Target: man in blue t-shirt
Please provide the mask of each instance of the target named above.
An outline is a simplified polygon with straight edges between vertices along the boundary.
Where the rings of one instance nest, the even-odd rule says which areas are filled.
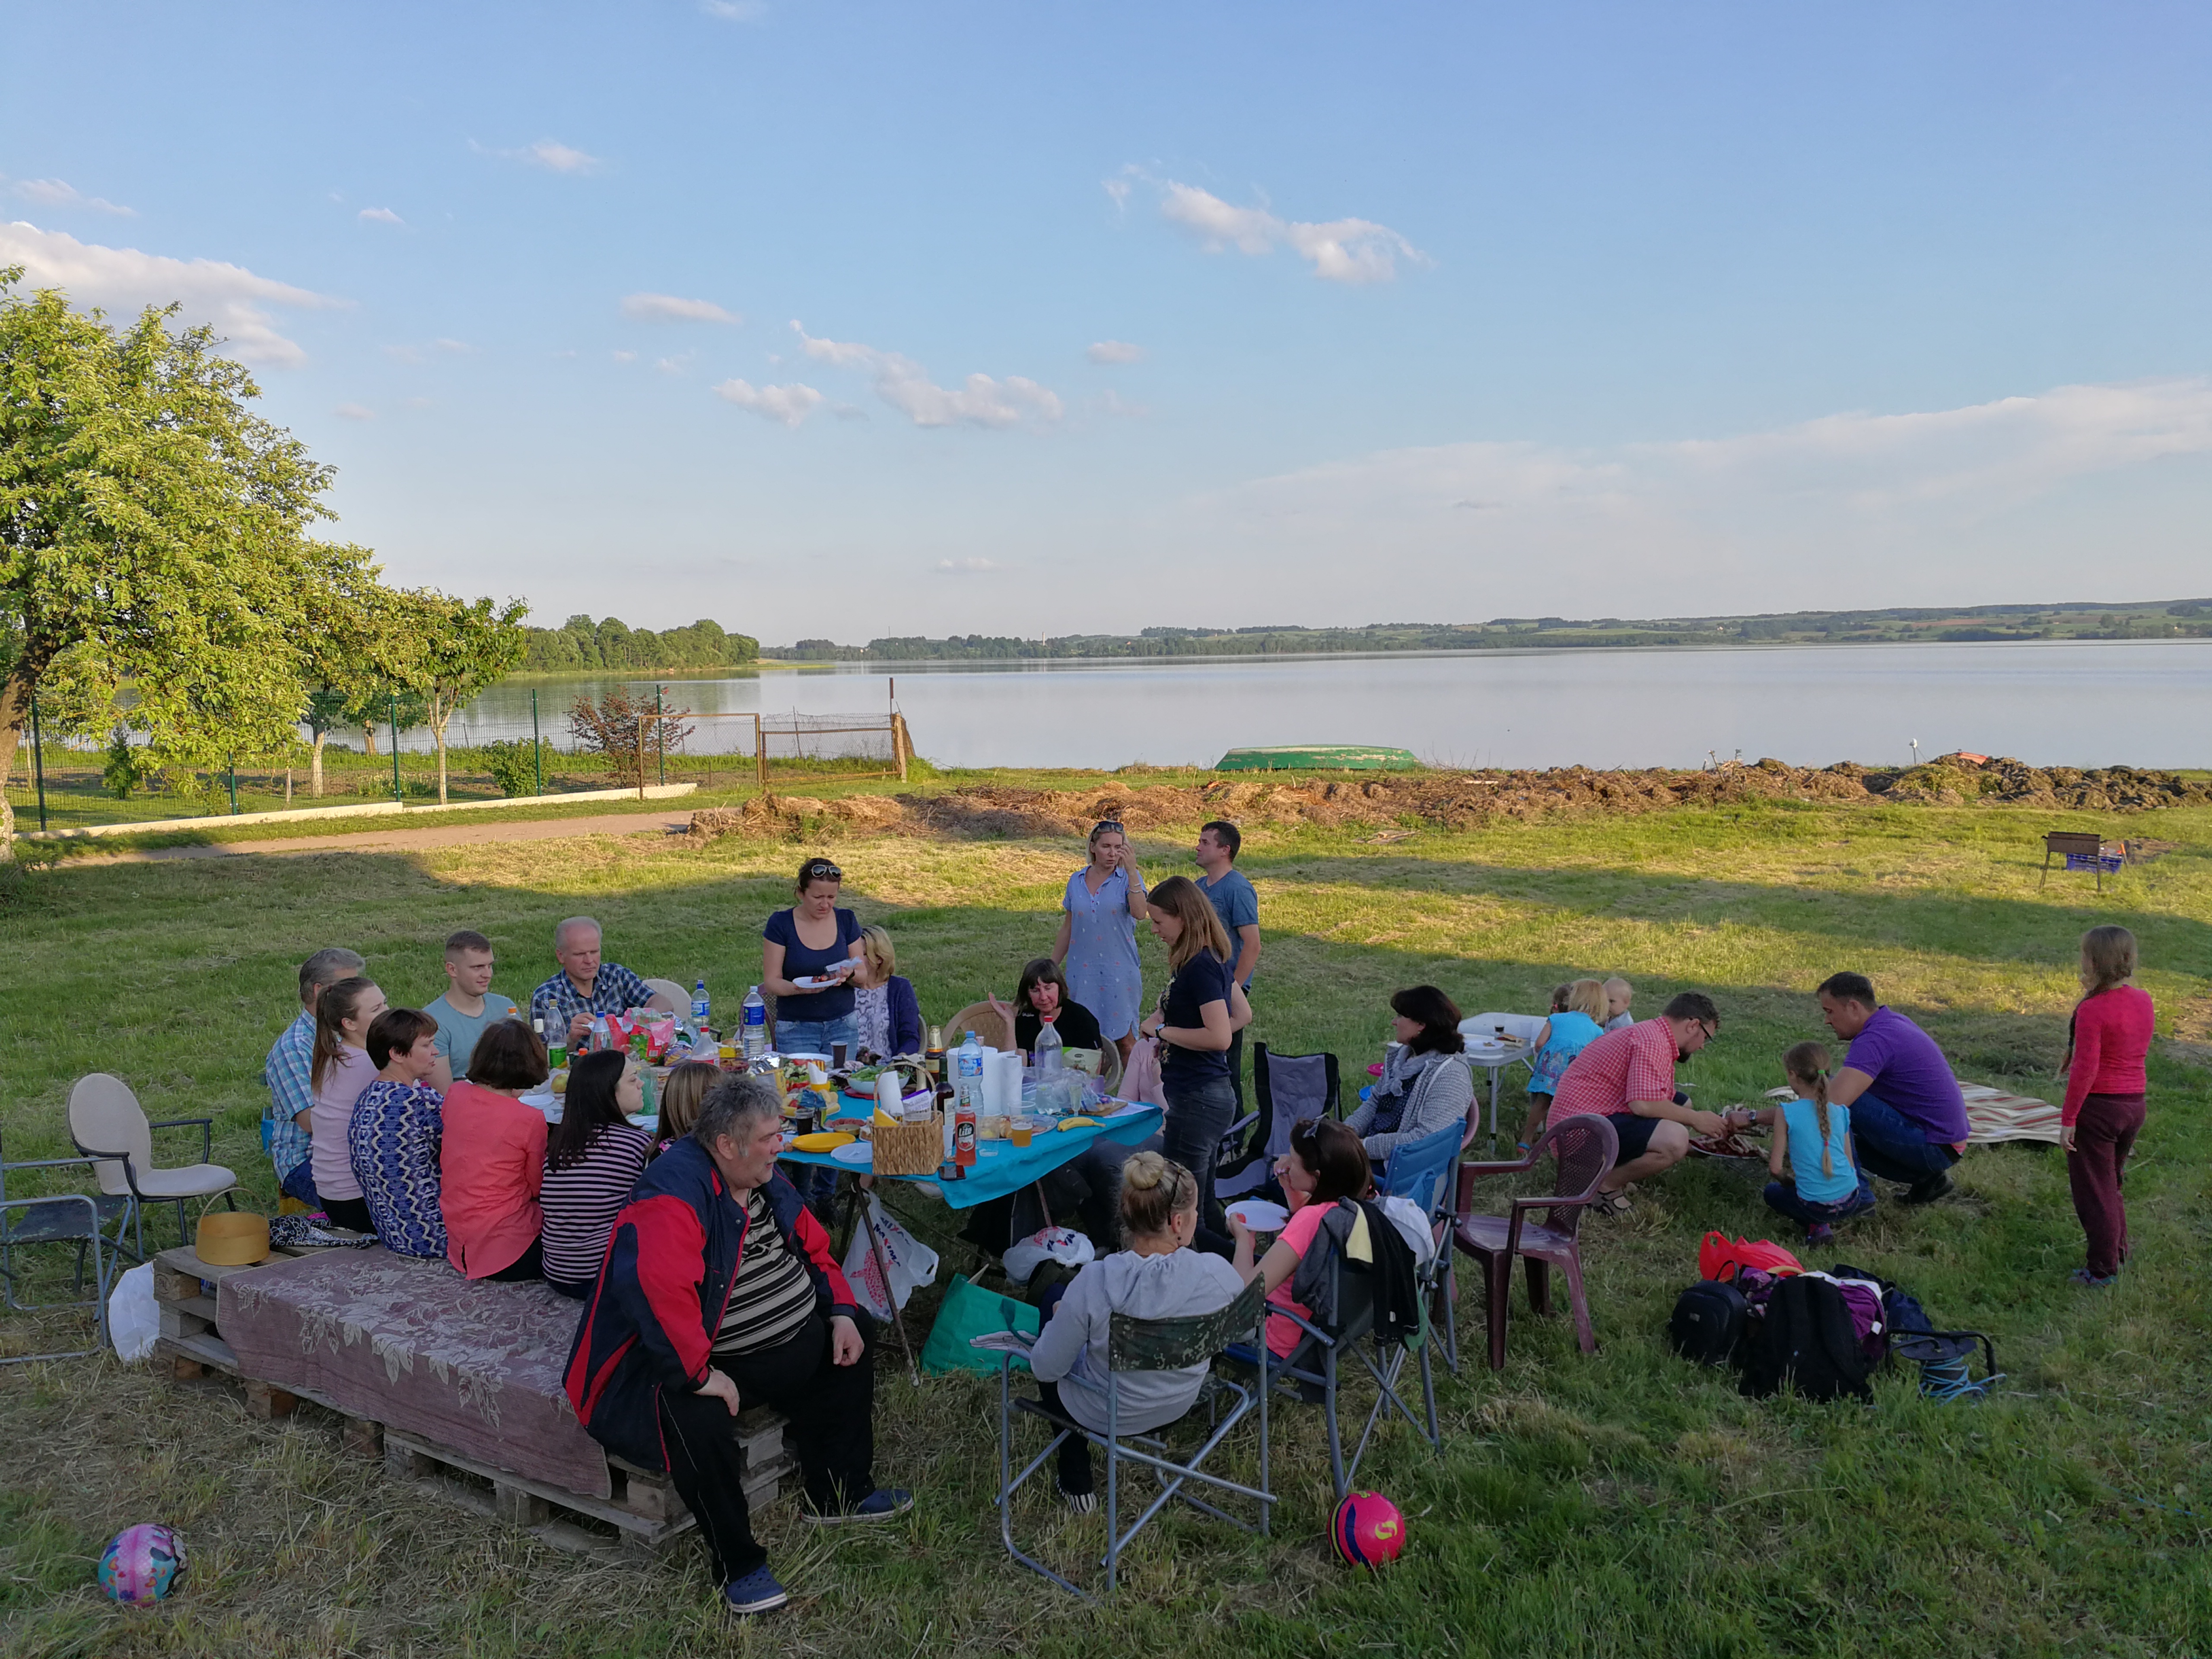
[[[1205,823],[1199,834],[1194,857],[1203,872],[1197,884],[1214,907],[1230,941],[1233,955],[1232,978],[1249,994],[1251,980],[1261,951],[1256,893],[1249,880],[1232,866],[1241,847],[1241,834],[1235,825],[1223,819]],[[1235,1091],[1239,1115],[1245,1109],[1242,1078],[1243,1027],[1235,1030],[1227,1056],[1230,1080]]]

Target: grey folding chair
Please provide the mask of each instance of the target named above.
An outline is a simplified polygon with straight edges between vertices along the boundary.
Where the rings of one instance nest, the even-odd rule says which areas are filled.
[[[1268,1489],[1268,1391],[1210,1373],[1201,1391],[1207,1427],[1205,1439],[1183,1462],[1176,1462],[1161,1437],[1120,1430],[1120,1376],[1126,1373],[1180,1370],[1228,1352],[1238,1334],[1263,1340],[1267,1310],[1262,1285],[1255,1279],[1231,1304],[1213,1314],[1154,1321],[1112,1315],[1109,1329],[1108,1429],[1102,1434],[1048,1412],[1041,1402],[1012,1394],[1012,1362],[1030,1340],[1011,1332],[974,1339],[974,1346],[999,1351],[1001,1373],[1000,1477],[998,1499],[1003,1541],[1012,1559],[1086,1601],[1096,1598],[1019,1547],[1013,1536],[1013,1495],[1054,1456],[1070,1435],[1081,1435],[1105,1452],[1107,1468],[1104,1510],[1109,1538],[1104,1565],[1109,1595],[1117,1587],[1119,1559],[1140,1531],[1174,1498],[1243,1530],[1267,1534],[1274,1497]],[[1256,1411],[1259,1423],[1259,1486],[1248,1486],[1202,1468],[1244,1416]],[[1125,1462],[1149,1468],[1158,1484],[1158,1492],[1125,1529],[1120,1524],[1121,1471]],[[1018,1413],[1037,1416],[1055,1431],[1043,1450],[1017,1474],[1013,1473],[1012,1426]],[[1248,1522],[1185,1488],[1191,1483],[1258,1504],[1257,1523]]]
[[[0,1364],[87,1357],[109,1346],[106,1307],[117,1253],[131,1254],[119,1236],[131,1208],[128,1200],[81,1192],[9,1197],[5,1188],[9,1173],[70,1168],[91,1171],[95,1161],[88,1157],[8,1162],[0,1153],[0,1282],[8,1308],[26,1312],[88,1304],[95,1310],[96,1345],[88,1348],[0,1358]],[[30,1275],[27,1266],[19,1262],[19,1253],[35,1245],[74,1243],[76,1253],[70,1300],[32,1302],[21,1294]],[[84,1297],[87,1257],[90,1258],[94,1295]]]
[[[1437,1451],[1442,1450],[1432,1382],[1425,1366],[1425,1413],[1418,1413],[1398,1394],[1397,1386],[1407,1357],[1407,1345],[1383,1340],[1376,1333],[1372,1273],[1364,1264],[1346,1261],[1333,1235],[1323,1227],[1310,1247],[1328,1250],[1325,1270],[1332,1275],[1335,1318],[1325,1326],[1278,1307],[1270,1310],[1293,1322],[1303,1334],[1288,1357],[1276,1358],[1262,1346],[1255,1352],[1235,1346],[1230,1352],[1238,1361],[1256,1366],[1264,1354],[1269,1388],[1297,1391],[1303,1400],[1317,1394],[1324,1412],[1336,1500],[1346,1498],[1369,1444],[1389,1409],[1401,1414]],[[1346,1355],[1355,1355],[1376,1388],[1376,1398],[1349,1461],[1344,1455],[1339,1400],[1346,1373]],[[1425,1352],[1429,1339],[1427,1310],[1423,1305],[1421,1333],[1413,1342]]]
[[[1224,1134],[1217,1158],[1215,1195],[1221,1200],[1270,1192],[1274,1162],[1288,1152],[1292,1131],[1300,1120],[1342,1116],[1339,1058],[1329,1052],[1291,1056],[1274,1054],[1262,1042],[1254,1045],[1254,1082],[1257,1109],[1233,1123]]]

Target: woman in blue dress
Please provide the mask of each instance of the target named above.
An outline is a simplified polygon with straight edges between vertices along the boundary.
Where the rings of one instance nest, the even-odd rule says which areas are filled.
[[[1146,889],[1121,823],[1105,820],[1095,825],[1089,836],[1090,864],[1069,877],[1063,897],[1063,917],[1053,955],[1063,966],[1069,997],[1094,1014],[1103,1037],[1117,1043],[1125,1066],[1133,1048],[1142,995],[1142,969],[1134,933],[1137,922],[1146,918]]]

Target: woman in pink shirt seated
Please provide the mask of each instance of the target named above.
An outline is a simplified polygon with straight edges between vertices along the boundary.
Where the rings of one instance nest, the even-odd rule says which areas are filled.
[[[2115,925],[2092,928],[2081,938],[2079,979],[2085,994],[2072,1014],[2061,1127],[2075,1207],[2087,1238],[2087,1266],[2072,1273],[2075,1282],[2095,1288],[2112,1285],[2130,1251],[2122,1188],[2124,1164],[2145,1119],[2146,1059],[2154,1030],[2154,1006],[2150,996],[2130,982],[2137,965],[2137,942],[2130,930]]]
[[[532,1030],[518,1021],[503,1019],[487,1027],[468,1061],[467,1076],[445,1096],[441,1163],[441,1205],[451,1264],[471,1279],[526,1280],[542,1277],[542,1216],[538,1200],[548,1135],[546,1117],[519,1097],[546,1081],[549,1073],[545,1048]]]
[[[371,1213],[352,1167],[349,1133],[356,1105],[365,1089],[377,1079],[378,1069],[366,1050],[367,1031],[388,1003],[375,982],[358,975],[336,982],[319,993],[310,1073],[313,1103],[310,1113],[312,1168],[325,1212],[336,1225],[362,1233],[374,1231]]]
[[[1235,1245],[1233,1265],[1244,1281],[1263,1277],[1271,1304],[1285,1311],[1268,1317],[1267,1346],[1277,1360],[1289,1357],[1305,1334],[1286,1313],[1310,1319],[1310,1309],[1291,1299],[1289,1285],[1304,1255],[1319,1232],[1322,1220],[1339,1199],[1365,1197],[1372,1185],[1370,1159],[1359,1136],[1340,1121],[1307,1119],[1292,1130],[1290,1150],[1273,1167],[1291,1213],[1278,1240],[1255,1264],[1254,1236],[1234,1215],[1230,1218]]]

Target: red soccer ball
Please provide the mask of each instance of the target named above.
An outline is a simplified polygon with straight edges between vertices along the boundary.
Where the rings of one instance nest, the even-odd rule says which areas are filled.
[[[1397,1506],[1381,1494],[1370,1492],[1350,1493],[1335,1510],[1330,1536],[1336,1554],[1347,1564],[1373,1569],[1401,1554],[1406,1540],[1406,1522]]]

